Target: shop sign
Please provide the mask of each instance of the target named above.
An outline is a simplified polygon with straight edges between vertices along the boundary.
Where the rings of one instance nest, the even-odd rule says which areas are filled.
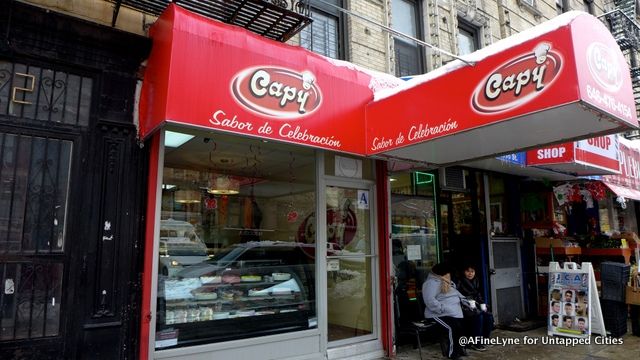
[[[527,165],[537,165],[563,163],[573,161],[573,143],[566,143],[528,151],[526,156],[527,160]]]
[[[565,14],[535,28],[517,35],[512,39],[489,46],[463,58],[476,62],[470,65],[455,60],[430,74],[417,76],[406,84],[404,89],[387,96],[380,96],[367,106],[367,151],[372,154],[445,166],[457,162],[477,159],[518,149],[541,147],[565,139],[581,139],[627,130],[638,126],[630,78],[625,59],[612,35],[599,20],[586,14]],[[533,161],[558,161],[570,158],[573,148],[565,146],[542,150]]]
[[[272,41],[244,29],[199,16],[171,4],[152,28],[151,34],[154,44],[145,72],[140,104],[141,134],[144,138],[164,124],[181,124],[208,130],[214,130],[305,145],[360,155],[364,154],[365,142],[363,134],[365,119],[365,105],[373,99],[373,91],[380,87],[392,87],[404,81],[388,75],[362,71],[352,64],[346,65],[298,47]]]
[[[605,135],[591,138],[575,142],[570,142],[527,151],[527,166],[536,166],[549,167],[554,170],[581,175],[611,174],[620,172],[620,166],[618,160],[618,135]]]
[[[547,334],[551,336],[561,336],[588,339],[593,332],[602,335],[606,334],[600,302],[598,297],[595,277],[591,263],[582,263],[579,269],[576,263],[565,262],[562,267],[556,262],[549,262],[548,298],[547,302],[549,311],[547,321],[548,325]]]
[[[603,168],[610,169],[615,172],[619,172],[618,151],[619,148],[617,135],[607,135],[579,141],[575,143],[575,157],[576,161],[586,164]]]
[[[251,112],[277,119],[291,119],[311,114],[320,107],[322,97],[319,87],[315,84],[316,76],[309,71],[298,72],[285,68],[265,66],[258,66],[241,71],[232,79],[232,93],[234,100]]]
[[[603,176],[602,179],[606,183],[624,187],[635,190],[640,189],[640,147],[635,145],[634,142],[621,138],[619,140],[619,150],[618,154],[619,158],[619,164],[621,172],[620,175],[611,175]]]
[[[550,43],[542,42],[535,47],[533,51],[509,60],[501,65],[482,81],[474,91],[472,99],[473,110],[479,113],[495,113],[505,111],[525,104],[543,92],[558,76],[562,68],[562,58],[557,52],[552,50]]]
[[[526,152],[519,152],[517,153],[509,154],[497,157],[496,159],[500,160],[501,161],[518,165],[525,166],[526,164]]]

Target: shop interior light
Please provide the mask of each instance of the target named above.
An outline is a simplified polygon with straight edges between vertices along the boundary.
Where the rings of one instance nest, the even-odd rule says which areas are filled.
[[[165,136],[164,143],[165,147],[175,148],[179,147],[194,137],[193,135],[186,134],[170,131],[165,131]]]
[[[177,190],[174,194],[174,201],[177,203],[187,204],[191,204],[200,203],[201,199],[201,195],[200,191],[192,190]]]
[[[225,175],[217,175],[212,178],[209,188],[207,190],[208,194],[229,195],[234,195],[239,193],[240,185],[239,180],[231,176]]]

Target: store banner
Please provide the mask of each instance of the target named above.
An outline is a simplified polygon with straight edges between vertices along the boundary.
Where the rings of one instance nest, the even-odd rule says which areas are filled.
[[[496,158],[497,159],[501,161],[505,162],[522,166],[526,166],[526,153],[524,152],[517,152],[519,153],[515,153],[501,156]]]
[[[637,141],[631,141],[621,137],[619,139],[619,151],[618,153],[621,172],[619,175],[608,175],[601,178],[604,184],[608,186],[613,192],[620,196],[640,201],[640,144],[637,144]]]
[[[574,159],[574,142],[566,143],[554,145],[537,149],[527,151],[527,165],[530,166],[555,164],[572,162]]]
[[[549,287],[548,292],[549,296],[548,303],[549,307],[548,322],[548,335],[556,335],[579,338],[588,338],[593,332],[602,335],[606,334],[596,283],[595,277],[591,263],[582,263],[579,268],[576,263],[565,262],[562,267],[556,262],[549,262]]]
[[[620,169],[618,156],[619,146],[619,135],[607,135],[574,142],[575,154],[575,158],[576,162],[589,166],[597,167],[609,170],[616,173],[620,173]]]
[[[536,27],[527,30],[463,57],[469,64],[456,60],[430,73],[415,77],[396,89],[377,93],[375,101],[367,105],[367,150],[370,154],[412,160],[441,165],[512,152],[518,149],[538,147],[564,139],[582,139],[602,134],[622,131],[638,127],[628,66],[619,46],[606,27],[596,18],[588,14],[572,12],[561,15]]]
[[[140,136],[144,138],[164,124],[179,124],[301,144],[349,153],[364,154],[365,140],[363,135],[365,111],[365,105],[372,100],[374,91],[381,88],[396,86],[404,81],[390,75],[368,71],[353,64],[324,57],[301,48],[269,40],[239,27],[226,24],[191,13],[171,3],[153,26],[150,32],[154,45],[145,70],[140,107]]]
[[[547,168],[551,170],[574,174],[578,176],[615,174],[620,174],[619,153],[619,135],[606,135],[591,138],[584,140],[559,144],[527,151],[527,165]]]

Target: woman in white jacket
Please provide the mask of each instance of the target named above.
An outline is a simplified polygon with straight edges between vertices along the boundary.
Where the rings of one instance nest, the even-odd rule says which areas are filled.
[[[444,263],[434,265],[422,287],[422,294],[425,305],[425,317],[433,320],[445,330],[445,347],[446,356],[451,359],[458,359],[462,356],[466,356],[466,350],[460,344],[459,340],[462,334],[462,324],[463,314],[461,306],[461,300],[465,298],[458,291],[455,285],[451,280],[451,270]]]

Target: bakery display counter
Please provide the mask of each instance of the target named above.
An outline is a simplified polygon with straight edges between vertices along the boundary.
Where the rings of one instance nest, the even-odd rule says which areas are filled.
[[[158,332],[169,331],[176,332],[181,344],[200,342],[224,341],[244,337],[250,332],[253,336],[305,329],[315,326],[313,318],[315,297],[310,297],[300,276],[304,274],[303,267],[291,267],[289,271],[279,267],[274,268],[267,266],[261,268],[225,269],[213,274],[209,274],[193,278],[162,278],[159,285],[158,312]]]

